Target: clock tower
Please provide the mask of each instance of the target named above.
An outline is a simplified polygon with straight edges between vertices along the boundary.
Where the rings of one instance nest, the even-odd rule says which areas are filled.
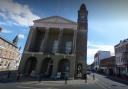
[[[76,67],[77,73],[76,74],[77,76],[80,75],[82,76],[83,75],[86,73],[87,57],[87,40],[88,26],[87,18],[88,12],[86,8],[85,4],[82,4],[80,7],[79,11],[78,9],[78,19],[77,24],[78,22],[77,31],[77,35],[76,50]]]

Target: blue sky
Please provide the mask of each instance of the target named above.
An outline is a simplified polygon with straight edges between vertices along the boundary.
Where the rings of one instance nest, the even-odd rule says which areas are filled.
[[[114,54],[114,45],[118,44],[120,40],[122,40],[128,38],[128,9],[127,11],[128,5],[128,0],[0,0],[0,25],[3,29],[3,30],[0,34],[1,35],[7,39],[11,41],[17,34],[19,34],[20,40],[18,44],[18,46],[22,46],[22,50],[23,50],[28,34],[29,30],[29,26],[33,24],[32,20],[46,17],[56,15],[62,16],[68,19],[75,21],[77,21],[77,12],[79,8],[82,3],[85,3],[88,10],[88,37],[88,64],[92,63],[94,59],[93,58],[94,54],[99,50],[106,50],[106,51],[110,50],[113,56]]]

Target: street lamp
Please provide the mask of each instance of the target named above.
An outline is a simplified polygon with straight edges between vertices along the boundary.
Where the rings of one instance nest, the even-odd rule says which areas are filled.
[[[11,61],[10,61],[7,67],[8,72],[7,77],[8,78],[9,78],[11,73],[10,69],[11,65],[10,67],[11,63]]]

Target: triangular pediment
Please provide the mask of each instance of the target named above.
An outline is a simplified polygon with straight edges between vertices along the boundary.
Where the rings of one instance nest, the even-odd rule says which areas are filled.
[[[72,21],[59,16],[52,16],[50,17],[45,18],[37,20],[33,21],[35,22],[41,22],[54,23],[60,23],[73,24],[77,24],[77,23]]]

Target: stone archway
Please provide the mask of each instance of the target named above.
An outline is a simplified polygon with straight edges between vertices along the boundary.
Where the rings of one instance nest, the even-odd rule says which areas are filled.
[[[41,72],[40,72],[42,76],[46,78],[47,76],[47,78],[51,76],[52,75],[53,67],[53,60],[50,58],[45,58],[42,62]]]
[[[31,73],[36,71],[37,59],[35,57],[31,57],[27,59],[25,66],[24,71],[26,75],[31,75]]]
[[[65,79],[64,78],[66,75],[68,78],[70,71],[70,63],[68,59],[64,59],[60,60],[60,62],[58,64],[58,72],[62,73],[61,74],[61,79]]]

